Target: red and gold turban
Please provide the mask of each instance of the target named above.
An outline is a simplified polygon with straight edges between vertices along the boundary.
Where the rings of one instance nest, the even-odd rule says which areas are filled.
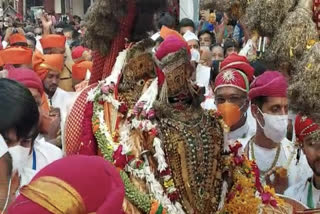
[[[2,63],[6,65],[20,65],[24,64],[31,65],[32,63],[32,58],[33,52],[31,49],[23,47],[10,47],[0,51],[0,55]]]
[[[43,49],[52,48],[65,48],[66,38],[65,36],[56,34],[51,34],[43,36],[40,40],[41,45]]]
[[[240,89],[240,90],[248,93],[249,91],[249,87],[250,83],[253,79],[254,69],[249,63],[249,62],[246,57],[242,56],[239,55],[234,53],[234,54],[229,55],[221,64],[220,72],[217,76],[215,80],[214,88],[215,92],[218,88],[229,86],[230,87],[234,87]]]
[[[91,213],[102,214],[107,213],[118,214],[122,214],[122,205],[125,193],[124,186],[119,173],[114,166],[100,157],[94,156],[86,156],[79,155],[68,157],[58,160],[41,170],[32,180],[29,184],[21,188],[20,195],[8,209],[8,214],[25,213],[34,213],[49,214],[53,213],[66,214],[86,214]]]
[[[14,33],[16,34],[12,34],[9,38],[9,42],[10,46],[11,46],[17,43],[26,43],[27,45],[27,40],[24,35],[23,35],[19,33]]]
[[[295,130],[296,136],[300,144],[302,144],[304,140],[304,138],[320,130],[320,126],[312,120],[312,119],[305,116],[303,116],[300,114],[298,114],[295,121]]]
[[[33,68],[34,70],[42,80],[45,79],[46,76],[49,71],[50,70],[61,73],[63,69],[64,63],[64,55],[62,54],[52,54],[44,55],[37,51],[36,51],[34,55],[33,56]]]
[[[250,88],[249,96],[250,100],[254,99],[254,98],[262,96],[269,97],[287,97],[287,95],[288,83],[286,79],[280,72],[276,71],[266,71],[261,75],[256,78],[251,85]]]

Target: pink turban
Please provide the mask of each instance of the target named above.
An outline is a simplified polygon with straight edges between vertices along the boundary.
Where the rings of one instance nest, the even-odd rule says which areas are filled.
[[[20,195],[9,208],[8,214],[32,214],[39,213],[43,214],[58,213],[57,210],[62,213],[81,213],[85,214],[90,213],[105,214],[103,213],[122,214],[122,205],[125,193],[124,186],[119,173],[113,165],[100,157],[94,156],[74,155],[58,160],[49,165],[40,171],[32,180],[29,184],[21,188]],[[51,190],[56,186],[56,191]]]
[[[239,55],[234,53],[234,54],[229,55],[221,64],[220,72],[215,79],[214,90],[216,90],[219,88],[227,86],[234,87],[246,92],[250,91],[249,90],[249,85],[253,78],[254,70],[254,69],[249,63],[249,62],[246,57],[242,56]]]
[[[190,51],[188,45],[184,40],[179,37],[175,35],[171,35],[167,37],[166,37],[164,41],[160,44],[155,54],[156,58],[162,62],[160,64],[163,62],[162,66],[163,65],[167,63],[165,59],[165,57],[169,55],[177,52],[185,48],[187,52],[187,60],[185,61],[190,61]],[[161,68],[157,68],[157,73],[159,85],[163,85],[161,84],[163,83],[165,78],[164,74],[161,69],[164,68],[160,66],[162,65],[157,65]]]
[[[254,98],[263,96],[268,97],[287,97],[287,94],[288,84],[286,79],[280,72],[276,71],[266,71],[261,75],[256,78],[252,83],[250,87],[249,96],[250,100],[254,99]]]
[[[72,51],[72,59],[75,60],[83,57],[83,53],[88,50],[89,49],[87,49],[82,46],[79,46],[75,47]]]
[[[37,89],[40,93],[42,96],[43,92],[43,87],[42,82],[35,72],[33,70],[26,68],[15,68],[8,70],[8,79],[11,79],[16,81],[22,84],[26,87],[28,88],[32,88]]]
[[[187,49],[189,54],[190,54],[190,49],[189,51],[188,45],[185,41],[178,37],[174,35],[170,35],[172,36],[168,36],[160,45],[157,50],[155,55],[157,58],[157,59],[161,60],[166,56],[171,53],[177,52],[178,51],[183,48]]]

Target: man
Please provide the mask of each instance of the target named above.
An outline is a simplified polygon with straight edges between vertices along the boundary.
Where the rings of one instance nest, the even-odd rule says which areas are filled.
[[[187,42],[190,49],[194,49],[200,51],[200,46],[198,37],[192,32],[190,31],[186,31],[183,36],[183,37],[186,41]]]
[[[200,49],[199,40],[197,36],[193,33],[190,31],[186,31],[183,36],[183,37],[187,43],[190,49],[191,53],[191,61],[198,63],[200,60]]]
[[[61,80],[59,84],[59,87],[67,91],[73,91],[72,87],[72,83],[71,68],[73,64],[73,62],[71,58],[71,53],[70,49],[66,43],[66,37],[62,35],[52,34],[48,34],[50,35],[44,35],[40,40],[41,45],[43,50],[43,54],[64,54],[65,56],[64,66],[63,71],[60,75]]]
[[[33,58],[33,69],[38,75],[42,81],[45,93],[46,93],[47,101],[42,105],[48,105],[49,109],[49,115],[57,116],[61,115],[61,133],[63,137],[64,131],[64,125],[70,106],[73,102],[75,94],[71,92],[67,92],[63,90],[58,87],[60,80],[60,75],[62,71],[63,67],[63,54],[55,54],[43,55],[36,51]]]
[[[238,53],[239,51],[239,46],[237,42],[235,40],[231,39],[230,40],[229,38],[225,40],[224,44],[223,48],[224,46],[224,53],[225,57],[226,57],[233,53]]]
[[[204,46],[210,48],[211,48],[211,47],[215,42],[215,37],[213,33],[208,30],[203,30],[199,32],[198,37],[200,41],[200,45],[201,47]]]
[[[33,53],[31,49],[23,47],[10,47],[0,51],[0,57],[3,65],[5,65],[5,68],[9,70],[14,67],[16,68],[20,67],[24,67],[29,68],[32,66],[32,57]]]
[[[12,200],[19,185],[19,179],[12,171],[12,159],[8,151],[8,147],[12,147],[16,145],[20,145],[29,139],[34,139],[37,134],[37,130],[39,118],[39,113],[37,105],[29,90],[16,82],[8,79],[2,78],[0,81],[0,144],[0,176],[1,180],[0,187],[0,210],[6,211],[6,207]]]
[[[44,121],[48,116],[41,110],[42,96],[44,92],[41,80],[31,69],[23,68],[18,68],[8,71],[8,78],[16,81],[27,87],[33,96],[38,106],[40,114],[39,123],[39,129],[40,133],[34,141],[33,147],[21,146],[15,146],[8,149],[11,155],[13,160],[13,168],[18,169],[21,177],[21,186],[22,186],[30,182],[34,175],[44,167],[49,164],[58,159],[62,158],[62,151],[57,147],[46,141],[43,134],[49,134],[47,133],[43,133],[43,129],[55,129],[55,132],[59,131],[51,125],[54,123],[49,124],[50,127],[42,127],[45,125]],[[56,122],[59,126],[60,118],[56,118]],[[47,130],[50,132],[51,130]]]
[[[312,119],[302,115],[297,115],[295,123],[295,128],[297,139],[304,153],[309,165],[313,172],[313,174],[311,177],[305,176],[305,179],[293,186],[286,190],[285,195],[293,198],[301,202],[307,206],[312,209],[316,208],[320,208],[320,203],[319,199],[320,195],[320,174],[319,159],[320,155],[319,151],[320,140],[315,136],[319,136],[320,130],[319,124],[315,123]]]
[[[245,146],[249,139],[254,135],[256,128],[255,122],[250,112],[250,107],[248,95],[249,91],[249,84],[253,79],[254,68],[250,66],[249,62],[247,61],[246,57],[240,56],[236,54],[232,54],[221,63],[221,70],[215,80],[214,87],[214,98],[217,109],[221,112],[225,122],[231,130],[227,135],[227,140],[233,142],[237,140],[241,142]]]
[[[72,58],[75,64],[72,66],[72,70],[73,86],[75,87],[76,91],[78,91],[82,89],[88,85],[88,81],[90,77],[92,69],[93,62],[91,61],[92,57],[90,51],[91,50],[86,49],[82,46],[77,46],[72,52]]]
[[[51,164],[39,172],[29,184],[20,189],[20,194],[13,204],[9,207],[8,214],[29,214],[33,213],[44,214],[59,213],[63,214],[90,213],[102,214],[106,213],[119,214],[123,213],[122,208],[122,204],[125,192],[124,185],[116,168],[111,164],[100,157],[88,156],[71,156],[57,161]],[[91,180],[93,182],[87,182]]]
[[[211,48],[213,58],[212,59],[214,62],[215,60],[222,61],[224,58],[224,50],[220,45],[216,45],[212,47],[212,50]]]
[[[191,19],[185,18],[181,20],[178,27],[178,30],[181,35],[183,35],[188,31],[190,31],[194,33],[195,31],[195,25],[194,23]]]
[[[250,160],[255,160],[260,171],[261,180],[274,187],[277,193],[282,194],[287,188],[300,181],[308,174],[308,167],[306,162],[302,160],[297,164],[294,144],[286,139],[288,120],[288,103],[287,92],[288,84],[285,78],[280,72],[274,71],[267,71],[255,79],[251,86],[249,94],[251,105],[252,114],[256,120],[257,126],[256,134],[251,139],[247,145],[245,151]]]

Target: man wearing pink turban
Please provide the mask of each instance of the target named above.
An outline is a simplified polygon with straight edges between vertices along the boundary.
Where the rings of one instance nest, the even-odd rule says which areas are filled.
[[[40,115],[39,126],[38,124],[39,133],[33,141],[29,143],[24,143],[24,145],[17,145],[8,149],[12,157],[13,161],[13,168],[18,169],[21,177],[21,186],[26,184],[30,182],[34,175],[43,168],[54,161],[58,159],[62,158],[62,153],[61,149],[54,145],[48,142],[44,137],[48,134],[47,131],[54,131],[54,128],[51,124],[51,120],[45,112],[41,110],[41,98],[44,92],[43,87],[41,80],[38,76],[33,70],[26,68],[14,68],[16,69],[9,70],[7,78],[18,82],[28,88],[38,105]]]
[[[277,193],[281,194],[290,186],[300,181],[311,172],[304,156],[300,158],[298,165],[296,158],[297,158],[295,145],[286,138],[288,123],[288,103],[287,92],[288,84],[286,79],[279,71],[267,71],[256,78],[250,86],[249,97],[251,101],[251,110],[253,115],[256,120],[257,126],[256,134],[251,139],[247,145],[245,151],[250,160],[255,160],[260,171],[261,180],[274,187]]]
[[[114,166],[100,157],[94,156],[86,156],[78,155],[64,158],[56,161],[39,172],[29,184],[20,189],[20,195],[9,208],[8,214],[50,214],[54,213],[67,214],[88,214],[92,213],[101,214],[122,214],[122,204],[124,197],[124,186],[119,173]]]

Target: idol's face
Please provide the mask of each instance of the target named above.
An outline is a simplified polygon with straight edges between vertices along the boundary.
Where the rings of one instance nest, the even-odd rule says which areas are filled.
[[[187,66],[186,64],[182,64],[173,70],[166,73],[165,77],[167,82],[168,90],[168,95],[169,97],[173,97],[178,95],[182,92],[186,90],[187,86],[187,76],[188,78]]]

